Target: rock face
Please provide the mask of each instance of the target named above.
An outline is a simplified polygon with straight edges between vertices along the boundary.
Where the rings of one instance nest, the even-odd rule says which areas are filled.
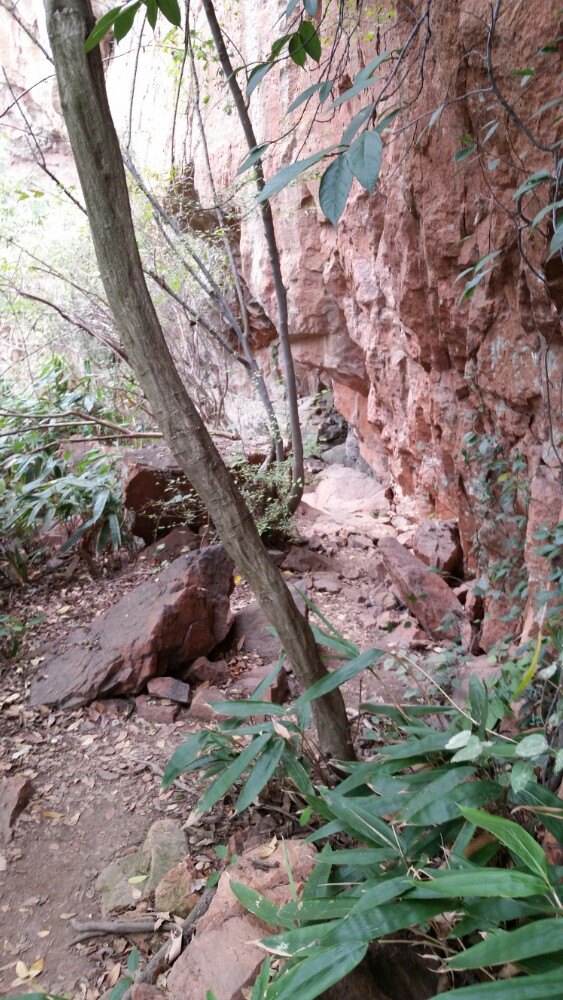
[[[140,692],[150,678],[177,671],[189,661],[210,652],[228,633],[231,623],[229,597],[232,587],[233,562],[221,546],[213,546],[180,557],[151,579],[128,593],[115,605],[95,619],[89,629],[78,629],[69,636],[66,648],[47,657],[40,676],[32,682],[31,703],[79,706],[101,697]]]
[[[424,564],[395,539],[387,538],[379,542],[378,549],[384,561],[388,573],[402,600],[423,627],[437,638],[459,638],[462,625],[466,622],[464,609],[453,592],[441,577],[428,571]]]
[[[33,793],[33,784],[29,778],[19,777],[5,777],[0,784],[0,839],[7,842],[11,839],[13,828],[18,817],[28,803]]]
[[[99,874],[95,885],[102,898],[102,907],[105,913],[122,907],[133,906],[140,898],[149,899],[157,891],[166,875],[183,861],[187,852],[187,841],[184,833],[178,824],[169,819],[156,821],[149,830],[141,849],[119,858]]]
[[[196,513],[201,507],[200,502],[193,496],[192,489],[169,449],[162,444],[127,452],[123,456],[123,475],[122,492],[124,505],[133,517],[132,532],[148,543],[178,527],[182,527],[196,519]],[[189,537],[181,544],[189,543]]]
[[[251,886],[278,905],[291,901],[291,889],[288,883],[287,868],[282,845],[278,844],[276,850],[268,859],[270,866],[265,872],[252,862],[260,860],[261,846],[246,852],[221,876],[216,894],[207,912],[198,923],[196,936],[172,967],[166,983],[170,1000],[205,1000],[208,989],[212,990],[219,1000],[241,1000],[243,989],[252,983],[264,958],[264,952],[251,942],[268,935],[268,926],[246,910],[238,901],[231,889],[231,880]],[[290,868],[298,893],[314,864],[314,847],[301,841],[289,840],[285,842]]]

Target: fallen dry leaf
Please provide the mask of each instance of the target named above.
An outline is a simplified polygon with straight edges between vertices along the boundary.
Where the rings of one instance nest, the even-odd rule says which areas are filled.
[[[275,834],[271,841],[266,845],[260,848],[258,854],[261,859],[265,859],[271,856],[275,852],[277,845],[277,838]]]
[[[40,938],[44,938],[50,935],[50,930],[46,929],[47,930],[42,930],[37,932],[37,936]]]
[[[115,985],[120,977],[121,971],[121,963],[116,963],[111,969],[107,977],[107,986],[111,988]]]
[[[168,964],[172,964],[180,954],[182,949],[182,933],[179,929],[178,932],[172,932],[171,942],[166,957]]]
[[[80,810],[74,814],[70,817],[69,817],[64,820],[64,824],[70,827],[74,827],[79,821],[81,814]]]
[[[47,810],[43,812],[44,818],[52,820],[57,820],[62,818],[64,814],[63,813]]]

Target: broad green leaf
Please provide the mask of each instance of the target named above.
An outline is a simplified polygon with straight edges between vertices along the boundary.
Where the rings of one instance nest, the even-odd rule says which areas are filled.
[[[301,69],[305,64],[307,55],[303,42],[298,31],[291,36],[288,45],[288,51],[291,58]]]
[[[139,966],[140,955],[137,949],[133,948],[128,957],[127,963],[127,967],[128,971],[134,974],[137,970]]]
[[[466,746],[457,751],[451,759],[451,763],[458,763],[468,761],[476,761],[482,753],[483,745],[477,734],[471,734],[467,742]]]
[[[376,649],[370,649],[348,661],[344,665],[313,684],[296,702],[296,706],[309,702],[339,687],[369,667],[383,655],[383,651]],[[348,175],[352,176],[348,168]]]
[[[551,176],[550,171],[546,169],[542,169],[533,173],[518,187],[513,196],[514,200],[519,200],[524,195],[535,188],[540,184],[547,180],[549,180]]]
[[[148,23],[153,30],[155,29],[158,15],[158,6],[156,0],[146,0],[146,4],[147,10],[146,14]]]
[[[98,21],[86,40],[84,47],[84,52],[87,53],[95,48],[105,36],[122,10],[122,4],[109,11]]]
[[[253,766],[248,778],[242,788],[236,806],[236,813],[240,813],[252,803],[276,771],[284,749],[285,743],[283,739],[274,739],[266,748]]]
[[[239,901],[248,911],[252,913],[265,923],[272,927],[285,926],[292,926],[286,922],[279,919],[279,907],[251,887],[237,881],[231,881],[230,885],[234,894]]]
[[[531,957],[563,951],[563,920],[543,919],[525,925],[509,932],[500,932],[490,935],[487,939],[455,956],[448,961],[448,967],[455,970],[491,966],[512,962],[518,962]]]
[[[321,53],[321,43],[314,25],[309,21],[302,21],[298,34],[302,44],[307,54],[317,63],[320,61]]]
[[[201,731],[189,736],[187,740],[176,749],[167,765],[163,776],[162,783],[163,788],[167,788],[196,758],[205,745],[208,735],[205,731]]]
[[[120,1000],[129,989],[133,983],[133,978],[126,976],[119,979],[109,993],[108,1000]]]
[[[311,17],[315,18],[317,14],[318,0],[303,0],[303,5],[306,11]]]
[[[128,5],[123,8],[121,12],[115,20],[113,25],[115,40],[119,43],[129,32],[133,25],[136,14],[141,5],[141,0],[137,0],[133,5]]]
[[[518,977],[505,980],[498,980],[481,983],[472,986],[453,989],[435,996],[430,1000],[547,1000],[547,998],[556,998],[562,1000],[563,996],[561,968],[555,971],[527,977]]]
[[[293,181],[308,168],[314,165],[324,158],[326,154],[334,150],[337,146],[332,146],[315,153],[303,159],[290,164],[279,171],[268,180],[258,198],[259,202],[266,200],[275,196],[284,188]]]
[[[549,752],[549,745],[543,733],[536,733],[528,736],[521,740],[517,745],[515,752],[516,757],[529,759],[544,755],[545,753]]]
[[[514,822],[471,808],[460,806],[460,810],[466,819],[477,826],[490,832],[522,861],[533,872],[548,882],[547,871],[547,861],[543,850],[529,834]]]
[[[541,895],[546,889],[545,882],[534,875],[519,871],[487,868],[484,873],[482,870],[458,871],[436,875],[430,882],[414,883],[420,888],[443,896],[460,897],[489,897],[524,898],[528,896]]]
[[[167,20],[172,24],[176,26],[181,26],[181,14],[178,0],[156,0],[159,8]]]
[[[245,159],[238,169],[237,172],[237,176],[245,172],[257,163],[261,158],[263,154],[267,149],[271,143],[266,142],[254,148]]]
[[[563,207],[563,199],[551,203],[546,206],[537,213],[532,222],[531,229],[536,228],[545,217],[546,215],[551,214],[555,211]]]
[[[344,948],[321,949],[318,954],[289,967],[285,967],[272,982],[266,994],[267,1000],[311,1000],[326,991],[356,967],[363,959],[367,950],[366,944],[350,948],[347,944]]]
[[[332,162],[325,171],[321,179],[319,191],[320,207],[328,219],[336,226],[345,208],[347,199],[352,185],[353,177],[344,154],[340,154]]]
[[[237,718],[246,718],[250,716],[263,715],[272,715],[279,716],[287,714],[287,708],[270,702],[254,701],[213,702],[209,704],[220,715]]]
[[[380,173],[383,150],[382,139],[376,131],[368,131],[362,133],[352,144],[346,154],[346,158],[353,174],[364,188],[372,193]]]
[[[213,782],[192,812],[189,819],[190,824],[202,815],[224,796],[234,783],[238,781],[254,759],[263,749],[270,738],[270,733],[256,737],[222,774]]]

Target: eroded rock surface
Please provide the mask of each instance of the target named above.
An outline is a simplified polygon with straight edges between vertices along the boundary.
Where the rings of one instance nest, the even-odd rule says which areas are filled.
[[[395,539],[388,538],[380,541],[378,549],[384,561],[387,571],[403,602],[421,625],[437,638],[459,639],[461,627],[465,622],[464,608],[446,582],[438,575],[430,572],[424,564]]]
[[[150,678],[176,671],[191,660],[208,653],[225,638],[231,625],[229,598],[232,587],[233,562],[221,546],[212,546],[180,557],[152,578],[129,592],[116,604],[93,621],[90,628],[76,630],[67,637],[65,648],[50,652],[41,666],[41,673],[32,681],[31,704],[79,706],[101,697],[141,692]]]

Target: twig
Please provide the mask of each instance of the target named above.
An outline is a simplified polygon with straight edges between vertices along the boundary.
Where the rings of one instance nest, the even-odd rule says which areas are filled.
[[[80,933],[69,943],[73,945],[93,937],[109,935],[125,935],[137,933],[153,933],[162,929],[167,930],[174,926],[173,922],[167,921],[165,923],[154,920],[110,921],[106,922],[92,921],[81,922],[77,920],[71,920],[71,926]]]

